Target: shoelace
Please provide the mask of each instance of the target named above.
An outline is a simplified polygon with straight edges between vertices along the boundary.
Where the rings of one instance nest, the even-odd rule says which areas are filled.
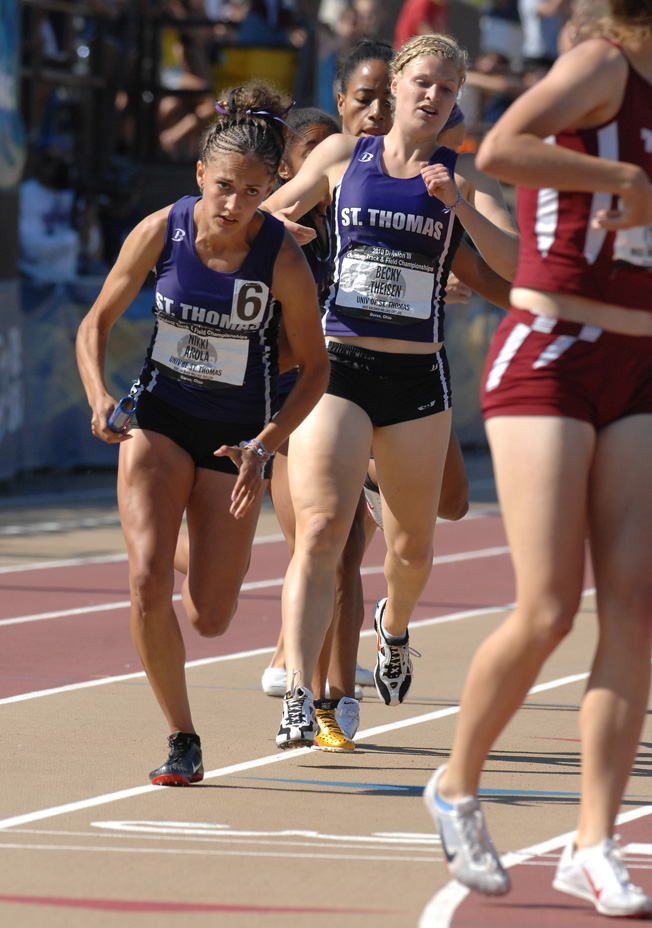
[[[169,740],[170,751],[167,763],[172,763],[182,759],[193,743],[192,741],[185,739],[180,741],[179,739],[173,740],[171,736],[168,740]]]
[[[481,810],[477,808],[458,816],[465,844],[470,853],[472,861],[479,864],[486,870],[498,870],[499,864],[496,852],[489,837]]]
[[[339,741],[343,739],[347,741],[350,740],[339,724],[335,715],[335,710],[322,710],[317,718],[321,733],[324,737],[333,739],[335,741]]]
[[[308,724],[308,720],[304,711],[305,696],[294,696],[287,700],[285,706],[288,722],[293,727],[297,727],[303,724]]]
[[[390,653],[389,665],[384,675],[391,679],[397,678],[405,672],[404,667],[411,673],[412,669],[411,655],[418,657],[422,657],[421,653],[412,648],[408,645],[393,645],[385,642],[384,647],[388,648]]]
[[[627,869],[622,857],[622,852],[619,846],[613,841],[609,841],[605,849],[605,855],[619,884],[625,889],[627,888],[641,891],[639,887],[635,887],[631,882]]]
[[[322,731],[329,734],[333,734],[333,729],[335,729],[335,734],[341,733],[343,735],[340,727],[335,715],[335,710],[321,710],[318,716],[317,715],[319,725]]]

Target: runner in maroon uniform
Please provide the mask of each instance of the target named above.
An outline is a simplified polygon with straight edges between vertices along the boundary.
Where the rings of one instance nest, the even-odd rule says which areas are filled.
[[[481,770],[492,744],[525,697],[546,658],[570,630],[581,599],[587,531],[596,583],[599,640],[580,714],[582,745],[582,796],[577,835],[563,853],[553,884],[559,890],[593,902],[601,915],[620,916],[652,914],[652,901],[630,881],[614,837],[615,820],[635,756],[648,700],[652,633],[652,588],[649,565],[652,542],[652,495],[648,473],[652,450],[652,24],[652,0],[611,0],[611,17],[593,25],[593,35],[562,56],[541,82],[517,101],[490,132],[477,157],[482,170],[518,186],[521,252],[511,297],[513,309],[500,326],[487,362],[482,399],[501,505],[512,550],[519,598],[514,611],[477,651],[464,690],[457,732],[449,763],[437,771],[426,788],[425,800],[438,826],[451,873],[470,888],[493,895],[508,891],[509,880],[488,837],[476,797]]]

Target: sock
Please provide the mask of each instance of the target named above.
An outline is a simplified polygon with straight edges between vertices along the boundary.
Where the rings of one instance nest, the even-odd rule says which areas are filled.
[[[392,635],[386,632],[384,628],[383,620],[384,616],[384,609],[383,612],[383,616],[380,621],[381,629],[383,636],[389,644],[396,645],[405,644],[408,638],[408,634],[407,630],[403,635],[399,636]]]
[[[435,791],[435,802],[438,807],[443,811],[452,811],[454,807],[452,803],[450,803],[441,797],[437,791]]]
[[[183,738],[188,740],[196,744],[200,747],[201,745],[201,741],[199,735],[192,733],[187,733],[177,732],[172,736],[176,738],[177,735],[182,735]]]
[[[314,702],[315,709],[326,710],[335,710],[338,704],[338,700],[322,698],[320,699],[315,699]]]

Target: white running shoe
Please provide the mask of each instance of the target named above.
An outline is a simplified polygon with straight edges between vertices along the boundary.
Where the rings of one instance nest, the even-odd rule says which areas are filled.
[[[267,667],[263,673],[261,681],[261,685],[263,690],[267,695],[275,697],[284,697],[287,691],[287,671],[283,668],[279,668]],[[356,700],[361,701],[364,695],[360,685],[356,684],[355,689],[355,696]],[[330,692],[328,680],[325,687],[325,698],[330,698]],[[371,675],[371,685],[373,685],[373,675],[371,671],[367,671],[360,668],[365,673]]]
[[[284,695],[282,721],[276,739],[277,746],[281,749],[311,747],[314,741],[319,728],[316,716],[312,691],[306,687],[296,684]],[[298,672],[295,677],[300,678]]]
[[[287,690],[287,671],[283,668],[267,667],[263,673],[261,683],[263,691],[270,696],[279,697],[283,697]]]
[[[356,664],[355,682],[358,687],[373,687],[375,686],[373,670],[363,668],[360,664]]]
[[[382,504],[378,485],[373,482],[368,474],[367,475],[364,484],[364,490],[367,509],[370,516],[382,531],[383,525]]]
[[[389,644],[382,629],[382,619],[387,603],[387,596],[377,603],[374,613],[374,625],[377,635],[377,660],[374,672],[374,680],[379,697],[388,706],[397,705],[403,702],[412,682],[412,666],[411,655],[422,656],[417,652],[409,647],[409,635],[406,631],[404,640],[399,644]]]
[[[353,741],[359,726],[360,718],[360,713],[358,700],[348,697],[342,697],[339,701],[335,710],[335,718],[340,728],[349,741]]]
[[[601,915],[618,917],[652,915],[652,900],[646,896],[642,889],[632,884],[619,847],[613,839],[605,839],[596,846],[575,850],[572,842],[566,846],[559,862],[553,884],[557,890],[591,902]]]
[[[442,847],[449,870],[456,879],[468,888],[487,895],[504,895],[511,887],[510,878],[503,866],[488,833],[480,805],[475,797],[469,796],[453,803],[446,802],[437,794],[437,782],[446,767],[442,766],[432,776],[424,791],[424,800],[439,832]]]

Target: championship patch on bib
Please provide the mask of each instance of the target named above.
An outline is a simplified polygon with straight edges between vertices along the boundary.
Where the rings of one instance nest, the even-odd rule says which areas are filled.
[[[152,350],[152,360],[165,369],[166,375],[185,383],[211,388],[223,386],[241,386],[244,382],[250,342],[247,337],[225,334],[216,335],[214,331],[205,327],[179,322],[172,317],[163,318],[158,314],[158,326]]]
[[[433,263],[428,257],[408,252],[391,251],[380,247],[365,245],[356,245],[347,251],[342,260],[337,288],[336,307],[342,314],[368,320],[398,325],[406,325],[426,320],[431,317],[433,292],[435,284]]]

